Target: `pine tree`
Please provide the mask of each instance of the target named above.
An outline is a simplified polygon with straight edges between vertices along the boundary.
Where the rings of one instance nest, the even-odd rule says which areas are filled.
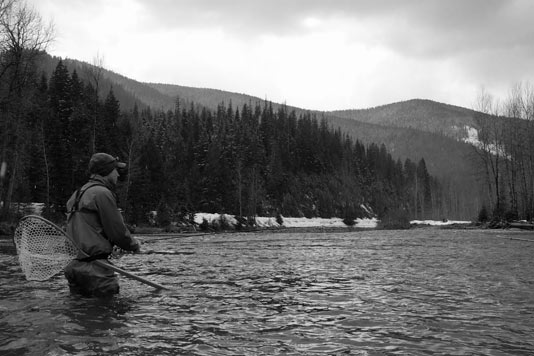
[[[48,109],[48,80],[43,72],[34,99],[34,108],[30,114],[31,120],[31,131],[32,135],[31,144],[29,148],[29,153],[30,161],[27,167],[28,184],[30,191],[30,200],[33,202],[44,202],[47,214],[50,204],[49,200],[50,196],[50,182],[47,151],[45,142],[44,129],[49,114]]]
[[[417,166],[417,180],[419,184],[418,196],[419,204],[421,211],[421,215],[422,219],[430,218],[431,214],[431,187],[430,176],[427,170],[425,161],[422,157]]]
[[[118,123],[120,115],[120,105],[114,94],[112,87],[106,97],[101,112],[100,123],[97,127],[96,146],[97,151],[104,152],[108,152],[114,155],[118,155],[121,150],[118,145],[120,141],[119,136]]]
[[[61,211],[67,200],[74,188],[74,183],[72,179],[73,166],[71,161],[72,143],[72,129],[70,123],[71,115],[73,111],[71,79],[67,68],[60,59],[50,79],[49,88],[49,95],[50,115],[45,130],[50,161],[51,203],[56,207],[56,211]]]

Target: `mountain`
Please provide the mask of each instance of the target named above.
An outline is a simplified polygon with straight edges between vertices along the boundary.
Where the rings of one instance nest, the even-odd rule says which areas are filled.
[[[165,111],[175,109],[176,99],[180,100],[181,105],[188,105],[192,104],[214,110],[222,103],[227,105],[231,103],[234,108],[240,108],[244,105],[254,105],[259,102],[263,104],[266,100],[254,96],[215,89],[191,87],[171,84],[140,82],[109,70],[102,68],[99,89],[100,96],[105,96],[111,88],[121,104],[121,108],[127,111],[132,110],[136,103],[140,108],[151,107],[152,109]],[[46,74],[51,75],[60,59],[71,71],[76,70],[81,79],[92,82],[90,72],[97,69],[91,64],[73,59],[62,59],[57,57],[46,56],[41,66]],[[282,106],[286,107],[289,111],[295,110],[297,114],[311,111],[281,103],[271,103],[275,111]]]
[[[331,111],[327,113],[331,124],[340,128],[354,137],[367,144],[373,142],[385,145],[389,152],[396,158],[408,158],[415,160],[425,158],[429,170],[432,174],[442,177],[476,176],[482,171],[475,159],[475,148],[469,142],[469,133],[479,129],[475,116],[488,116],[469,109],[428,100],[414,99],[406,101],[390,104],[368,109]]]
[[[467,127],[477,127],[474,118],[476,111],[431,101],[414,99],[409,101],[386,105],[372,109],[323,112],[313,111],[319,118],[323,118],[334,128],[338,128],[366,145],[373,143],[384,144],[394,158],[404,160],[408,158],[416,162],[425,157],[429,173],[442,178],[472,176],[479,173],[480,169],[474,160],[474,151],[472,146],[462,141],[468,137]],[[149,87],[157,90],[166,97],[180,98],[185,101],[192,102],[214,109],[221,103],[231,103],[235,107],[263,101],[262,99],[247,95],[212,89],[186,87],[177,85],[146,83]],[[308,111],[301,108],[288,106],[289,110],[295,110],[298,114]],[[275,110],[283,104],[272,103]],[[471,190],[473,184],[467,184]],[[168,108],[172,107],[169,101]]]
[[[424,158],[429,172],[453,189],[465,206],[463,214],[476,214],[484,203],[485,197],[483,190],[484,167],[473,145],[468,142],[474,138],[469,136],[480,129],[475,118],[489,116],[469,109],[428,100],[414,99],[408,101],[390,104],[364,110],[345,110],[329,112],[331,124],[366,144],[372,143],[383,144],[393,157],[403,160],[407,158],[416,161]]]
[[[480,169],[474,160],[474,151],[472,146],[462,141],[468,137],[467,127],[477,127],[474,118],[476,111],[431,101],[414,99],[409,101],[386,105],[373,109],[324,112],[312,111],[320,118],[324,118],[332,127],[336,128],[367,145],[373,143],[384,144],[394,158],[404,160],[408,158],[416,162],[425,157],[429,172],[441,178],[455,180],[478,174]],[[231,103],[235,107],[263,101],[262,99],[248,95],[226,92],[221,90],[185,87],[177,85],[146,83],[150,87],[157,90],[167,97],[179,98],[214,109],[222,102]],[[308,110],[289,106],[289,110],[294,110],[299,114]],[[473,190],[473,184],[464,180],[461,184]],[[282,104],[272,103],[275,110]]]
[[[475,149],[472,145],[460,140],[453,139],[442,134],[430,132],[408,127],[398,127],[364,123],[354,120],[330,116],[328,120],[332,127],[336,127],[367,145],[374,143],[379,145],[384,144],[394,158],[403,160],[408,158],[416,162],[424,158],[430,173],[439,177],[470,175],[475,174],[477,169],[476,164],[473,160]]]
[[[478,188],[482,170],[481,162],[477,160],[474,147],[464,141],[468,136],[468,128],[477,128],[475,115],[484,115],[473,110],[427,100],[414,99],[408,101],[390,104],[368,109],[332,111],[328,112],[312,111],[279,103],[272,103],[273,109],[277,110],[282,105],[297,113],[310,112],[327,121],[332,128],[338,129],[365,144],[384,144],[394,159],[418,161],[424,159],[430,174],[438,177],[461,198],[465,213],[470,217],[476,215],[482,204],[482,198]],[[112,88],[121,105],[122,110],[131,110],[136,105],[141,108],[149,107],[166,111],[174,109],[177,98],[181,105],[196,105],[214,110],[222,103],[231,104],[235,108],[240,108],[244,105],[261,103],[266,100],[248,95],[207,88],[197,88],[168,84],[140,82],[108,70],[101,69],[100,95],[104,95]],[[86,63],[66,58],[64,62],[70,70],[76,69],[81,78],[90,79],[89,74],[94,67]],[[50,74],[59,59],[50,57],[48,63]]]
[[[329,112],[333,115],[342,118],[347,118],[362,122],[377,124],[390,127],[414,128],[419,130],[436,133],[457,139],[465,139],[469,136],[466,127],[478,128],[475,119],[475,115],[484,115],[473,110],[429,100],[416,99],[390,104],[368,109],[358,110],[343,110]]]

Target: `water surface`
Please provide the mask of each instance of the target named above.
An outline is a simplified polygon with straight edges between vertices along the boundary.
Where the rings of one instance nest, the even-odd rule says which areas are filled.
[[[83,298],[70,294],[65,280],[60,276],[46,282],[29,282],[24,279],[15,255],[4,248],[0,256],[0,355],[352,355],[534,355],[534,243],[509,239],[513,237],[534,240],[534,234],[520,231],[489,231],[418,229],[406,231],[369,231],[326,233],[253,233],[152,240],[147,237],[144,249],[177,251],[181,254],[125,255],[115,262],[122,268],[169,287],[171,291],[155,291],[151,287],[121,277],[121,295],[110,300]]]

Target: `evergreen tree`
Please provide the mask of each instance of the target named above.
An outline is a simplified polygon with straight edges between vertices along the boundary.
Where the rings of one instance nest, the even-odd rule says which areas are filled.
[[[31,120],[30,130],[32,134],[31,140],[32,144],[29,148],[29,154],[30,160],[27,169],[28,183],[30,191],[30,201],[35,202],[41,202],[45,203],[45,208],[47,213],[50,204],[49,199],[50,195],[49,186],[50,182],[47,151],[46,148],[44,126],[47,120],[49,114],[47,100],[48,102],[48,80],[43,72],[34,99],[35,106],[30,114]]]
[[[71,76],[71,90],[70,90],[72,106],[72,112],[70,116],[70,130],[69,132],[71,145],[70,150],[70,157],[72,166],[71,175],[71,179],[74,188],[81,186],[87,179],[87,169],[89,158],[92,153],[90,149],[91,145],[91,110],[88,104],[90,101],[83,83],[79,78],[75,69]]]
[[[417,180],[419,183],[418,198],[419,202],[419,206],[421,210],[421,215],[422,219],[430,218],[432,212],[430,211],[431,195],[431,187],[430,176],[427,170],[425,160],[421,159],[417,166]]]
[[[73,166],[71,161],[72,143],[72,128],[70,124],[73,109],[71,79],[67,68],[60,59],[50,79],[49,88],[49,95],[50,115],[45,129],[45,133],[47,140],[47,146],[50,157],[50,179],[51,203],[56,207],[56,211],[60,211],[65,204],[67,200],[74,188],[74,183],[72,179]]]
[[[101,113],[100,123],[97,127],[96,146],[97,151],[104,152],[109,152],[116,155],[120,152],[120,148],[118,147],[119,137],[118,123],[120,115],[120,105],[114,94],[113,89],[110,89],[105,99]]]

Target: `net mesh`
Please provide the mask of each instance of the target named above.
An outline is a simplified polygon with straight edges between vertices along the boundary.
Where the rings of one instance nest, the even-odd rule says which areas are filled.
[[[76,247],[68,238],[65,233],[53,224],[42,218],[35,216],[27,216],[20,221],[15,231],[14,239],[20,264],[23,272],[27,280],[38,281],[44,281],[49,279],[63,270],[70,261],[76,257],[78,251]]]

